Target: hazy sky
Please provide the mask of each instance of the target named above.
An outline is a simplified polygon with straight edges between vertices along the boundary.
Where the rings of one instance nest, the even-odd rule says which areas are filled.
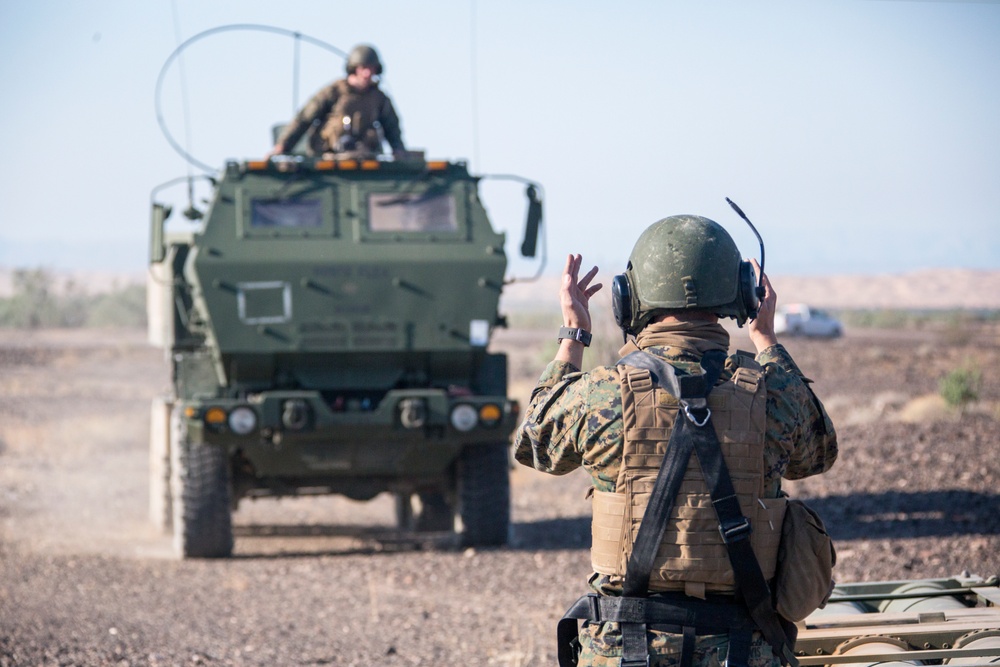
[[[377,45],[386,69],[384,83],[402,117],[405,143],[438,158],[467,159],[475,173],[515,173],[536,180],[544,186],[549,266],[556,271],[567,252],[578,252],[607,271],[620,271],[639,232],[666,214],[695,213],[712,217],[732,231],[745,255],[757,255],[756,241],[724,201],[727,196],[738,202],[765,237],[769,272],[776,274],[886,273],[937,267],[999,268],[1000,264],[1000,3],[883,0],[619,2],[485,0],[299,1],[0,1],[0,126],[8,154],[0,164],[0,266],[142,270],[146,263],[150,190],[171,178],[199,172],[170,147],[158,124],[153,92],[162,66],[179,43],[217,25],[262,24],[304,33],[347,51],[359,41]],[[270,125],[285,121],[315,90],[343,73],[342,59],[303,42],[296,101],[292,39],[262,32],[224,32],[192,44],[164,75],[161,114],[173,138],[201,162],[220,167],[227,158],[259,157],[270,147]],[[524,204],[521,186],[487,185],[485,199],[497,226],[508,231],[512,257],[520,243]],[[164,193],[183,209],[184,187]]]

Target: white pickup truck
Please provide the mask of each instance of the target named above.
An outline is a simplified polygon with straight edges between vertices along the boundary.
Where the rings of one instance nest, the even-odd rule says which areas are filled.
[[[790,304],[779,307],[775,315],[775,333],[794,336],[836,337],[842,335],[842,326],[839,321],[824,311],[810,307],[804,304]]]

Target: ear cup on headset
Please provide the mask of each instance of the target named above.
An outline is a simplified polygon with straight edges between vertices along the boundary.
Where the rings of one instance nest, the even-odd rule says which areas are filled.
[[[623,273],[615,276],[612,281],[612,287],[611,292],[613,313],[617,325],[625,331],[631,326],[633,314],[632,311],[632,296],[630,283],[627,275]]]

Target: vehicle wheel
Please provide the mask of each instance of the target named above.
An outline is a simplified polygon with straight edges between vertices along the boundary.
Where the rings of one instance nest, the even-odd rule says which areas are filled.
[[[453,531],[455,524],[455,511],[445,494],[440,492],[419,494],[419,500],[414,507],[414,496],[409,494],[397,493],[395,497],[396,522],[399,529],[405,531],[428,532]]]
[[[156,528],[162,532],[169,533],[172,525],[172,514],[170,484],[170,417],[172,402],[162,395],[153,399],[151,407],[150,424],[149,510],[151,520]]]
[[[416,518],[415,529],[419,532],[453,531],[455,526],[455,511],[445,494],[440,492],[424,493],[419,494],[420,502],[420,511]]]
[[[228,457],[224,449],[199,443],[192,443],[187,435],[185,424],[176,408],[171,419],[171,487],[173,506],[174,551],[179,557],[208,558],[228,557],[232,554],[233,540],[230,505],[230,474]]]
[[[507,544],[510,520],[510,488],[508,447],[506,443],[492,443],[484,445],[469,446],[464,449],[459,461],[458,480],[459,513],[462,521],[461,542],[467,546],[497,546]]]
[[[395,505],[396,523],[399,530],[404,531],[409,531],[413,530],[413,513],[412,498],[411,494],[405,493],[395,493]]]

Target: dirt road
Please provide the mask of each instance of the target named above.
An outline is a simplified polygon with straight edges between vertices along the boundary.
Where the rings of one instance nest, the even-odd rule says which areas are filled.
[[[571,601],[584,592],[588,573],[589,507],[583,496],[589,483],[583,474],[552,479],[522,468],[513,470],[513,544],[500,550],[456,551],[442,543],[414,541],[392,530],[393,505],[387,497],[363,504],[333,497],[244,503],[235,517],[236,557],[225,561],[175,561],[170,556],[168,538],[157,534],[147,521],[148,408],[151,397],[166,389],[168,376],[160,351],[146,347],[143,331],[68,331],[31,333],[0,331],[0,665],[434,665],[446,663],[515,666],[555,664],[554,623]],[[1000,367],[1000,334],[985,326],[956,335],[953,331],[869,335],[855,331],[836,341],[790,340],[786,343],[828,406],[840,432],[842,459],[828,475],[791,485],[794,494],[808,496],[827,519],[839,547],[838,578],[843,581],[949,576],[965,570],[985,575],[1000,573],[1000,461],[996,455],[1000,382],[989,370]],[[934,399],[938,381],[949,369],[964,363],[984,369],[981,403],[958,422]],[[544,363],[543,337],[504,332],[495,344],[512,355],[512,392],[523,400]]]

